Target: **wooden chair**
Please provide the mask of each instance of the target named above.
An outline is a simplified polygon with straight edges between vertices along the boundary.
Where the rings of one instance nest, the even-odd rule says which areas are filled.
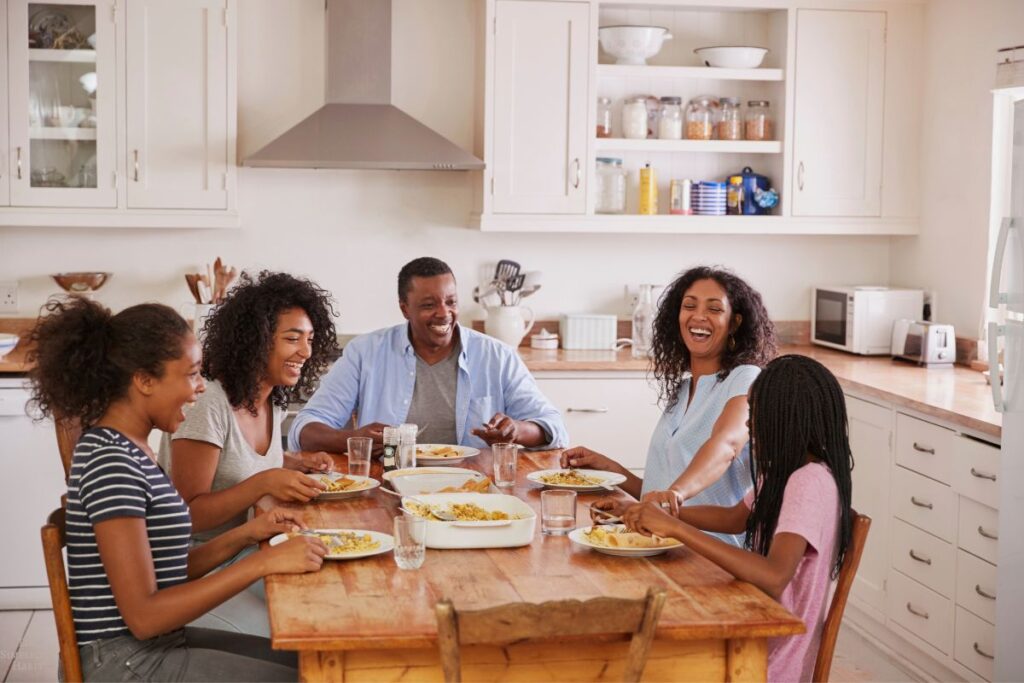
[[[864,548],[871,523],[871,518],[851,510],[852,524],[851,542],[848,548],[838,576],[836,587],[822,630],[820,643],[813,674],[813,682],[828,682],[836,642],[850,589],[854,580]]]
[[[73,619],[64,561],[62,552],[66,544],[66,522],[65,511],[63,507],[51,513],[41,531],[44,556],[59,644],[59,657],[64,673],[64,680],[68,683],[80,683],[83,679],[79,649]]]
[[[65,480],[69,480],[71,462],[75,446],[82,433],[80,422],[75,418],[56,418],[54,422],[59,453],[61,458],[65,474]]]
[[[510,642],[531,638],[632,632],[623,681],[639,681],[647,660],[658,620],[666,600],[666,590],[651,587],[644,599],[595,598],[584,602],[577,600],[550,601],[538,604],[508,604],[477,611],[457,611],[448,597],[437,603],[436,610],[440,656],[445,679],[449,683],[461,682],[460,644],[474,644]]]

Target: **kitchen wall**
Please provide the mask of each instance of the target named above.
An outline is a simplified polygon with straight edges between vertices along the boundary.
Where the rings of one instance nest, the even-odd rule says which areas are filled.
[[[240,229],[215,231],[176,230],[0,229],[0,279],[19,279],[21,315],[32,315],[56,287],[45,274],[65,270],[109,270],[115,274],[98,298],[116,309],[147,299],[178,305],[189,299],[181,274],[219,256],[247,268],[272,268],[308,275],[336,294],[341,314],[338,330],[354,334],[398,321],[394,279],[401,264],[424,253],[444,258],[459,275],[464,317],[480,317],[469,295],[482,266],[507,256],[546,273],[543,288],[529,302],[541,318],[567,311],[596,311],[628,314],[622,286],[642,282],[667,282],[678,270],[697,263],[726,264],[751,281],[763,294],[773,317],[786,320],[807,319],[811,283],[887,283],[891,271],[889,237],[618,235],[511,235],[484,233],[466,227],[473,196],[473,175],[462,173],[283,170],[242,168],[239,172]],[[239,11],[239,158],[247,156],[322,103],[322,0],[244,0]],[[475,77],[477,0],[395,0],[394,83],[396,103],[464,147],[474,146],[474,106],[480,94]],[[948,132],[951,139],[971,125],[986,125],[973,111]],[[950,196],[963,194],[951,183],[943,190]]]

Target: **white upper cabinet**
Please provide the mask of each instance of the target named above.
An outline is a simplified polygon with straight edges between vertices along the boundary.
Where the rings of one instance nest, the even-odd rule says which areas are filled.
[[[8,129],[8,117],[7,88],[0,88],[0,206],[8,206],[10,202],[10,190],[9,175],[7,171],[9,152],[5,133]],[[0,36],[6,36],[7,30],[7,18],[5,9],[0,5]],[[6,75],[8,73],[7,66],[7,50],[0,50],[0,74]]]
[[[227,19],[223,0],[131,0],[126,8],[126,127],[127,207],[132,208],[175,209],[226,209],[230,157],[228,143],[228,89]]]
[[[879,12],[817,10],[800,9],[797,13],[794,117],[793,126],[793,216],[877,217],[881,215],[882,197],[882,170],[886,35],[886,13]]]
[[[545,214],[583,214],[586,209],[588,87],[591,53],[589,22],[590,8],[587,3],[498,0],[495,14],[493,51],[493,128],[489,137],[494,154],[490,154],[492,186],[491,208],[494,213]]]

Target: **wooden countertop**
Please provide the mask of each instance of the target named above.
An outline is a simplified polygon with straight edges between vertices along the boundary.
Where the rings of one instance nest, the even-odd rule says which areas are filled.
[[[540,371],[632,371],[645,372],[649,366],[649,359],[632,359],[630,347],[617,350],[540,350],[527,347],[518,347],[519,354],[531,372]]]
[[[435,603],[443,597],[451,597],[459,609],[480,609],[517,601],[527,602],[603,596],[641,598],[649,585],[665,587],[670,593],[657,628],[657,638],[672,640],[773,637],[804,632],[803,623],[751,584],[739,581],[709,561],[683,547],[652,558],[617,558],[575,546],[566,536],[543,536],[540,529],[540,488],[526,480],[526,473],[557,466],[558,451],[524,453],[520,458],[514,494],[538,512],[534,542],[521,548],[461,550],[427,550],[425,564],[417,571],[398,570],[390,553],[350,562],[329,562],[316,574],[267,576],[266,589],[274,648],[294,650],[338,650],[436,647]],[[289,504],[311,528],[359,528],[390,533],[400,499],[377,490],[355,499],[307,504]],[[581,526],[589,523],[588,505],[603,494],[579,494],[576,519]],[[488,450],[462,464],[489,474],[493,465]]]

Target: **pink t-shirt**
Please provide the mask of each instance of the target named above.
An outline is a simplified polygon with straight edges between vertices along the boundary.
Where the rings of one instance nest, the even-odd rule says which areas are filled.
[[[786,485],[775,534],[792,533],[804,537],[808,545],[792,579],[779,598],[782,606],[803,620],[807,629],[804,635],[768,639],[768,680],[773,681],[811,681],[830,593],[831,569],[834,559],[838,529],[839,499],[837,486],[829,468],[822,463],[810,463],[793,472]],[[751,507],[754,494],[752,488],[744,498],[745,505]]]

